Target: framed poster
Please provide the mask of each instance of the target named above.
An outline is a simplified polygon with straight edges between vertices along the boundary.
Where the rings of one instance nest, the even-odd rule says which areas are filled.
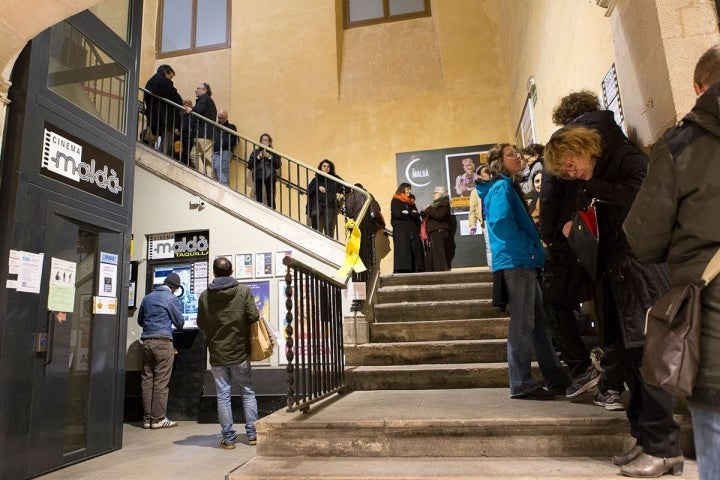
[[[520,148],[524,148],[533,143],[536,143],[536,139],[533,109],[532,104],[532,100],[528,97],[525,102],[519,125],[516,132],[516,136],[517,146]]]
[[[475,186],[475,171],[482,162],[484,157],[486,163],[487,151],[471,151],[458,154],[446,154],[445,157],[447,176],[446,180],[447,190],[450,199],[451,207],[451,212],[456,215],[462,213],[467,213],[469,210],[470,195]]]
[[[292,257],[292,250],[285,250],[283,251],[277,251],[275,254],[275,269],[276,267],[275,276],[285,277],[287,271],[287,267],[282,263],[285,256]]]
[[[255,254],[255,278],[273,277],[273,256],[272,252],[261,252]]]
[[[271,327],[277,336],[277,319],[273,319],[271,316],[270,287],[270,281],[264,280],[266,281],[246,281],[238,282],[248,286],[252,294],[260,315],[260,317],[265,319]],[[269,363],[272,356],[260,362]]]
[[[235,277],[238,279],[242,279],[253,278],[253,253],[245,253],[236,255],[235,272]]]
[[[287,365],[287,360],[285,352],[286,344],[286,334],[285,329],[287,325],[287,321],[286,317],[287,313],[286,304],[286,290],[287,286],[284,279],[278,281],[277,286],[277,291],[278,295],[277,300],[278,308],[277,321],[277,325],[271,325],[271,328],[276,329],[276,337],[278,341],[278,365]],[[293,315],[296,315],[293,310]]]

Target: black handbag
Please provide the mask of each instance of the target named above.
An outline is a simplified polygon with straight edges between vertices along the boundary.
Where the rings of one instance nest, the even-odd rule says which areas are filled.
[[[649,384],[660,387],[677,396],[691,396],[699,368],[701,329],[701,291],[720,272],[720,250],[718,250],[708,264],[699,282],[674,286],[657,300],[647,312],[645,331],[646,337],[642,363],[640,371],[644,381]]]
[[[594,198],[587,209],[582,211],[574,211],[572,218],[572,227],[567,239],[568,243],[576,255],[579,261],[586,270],[592,279],[596,279],[599,236],[594,204],[596,200]]]

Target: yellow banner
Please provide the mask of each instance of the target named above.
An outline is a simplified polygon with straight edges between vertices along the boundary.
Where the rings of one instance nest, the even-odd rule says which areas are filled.
[[[359,255],[361,236],[360,229],[352,219],[348,219],[345,225],[346,232],[350,231],[349,237],[346,243],[346,256],[343,264],[336,273],[336,277],[344,281],[349,275],[351,271],[355,271],[357,274],[367,270]]]

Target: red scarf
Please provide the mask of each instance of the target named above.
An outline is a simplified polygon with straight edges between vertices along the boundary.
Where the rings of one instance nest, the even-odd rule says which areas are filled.
[[[393,196],[394,199],[397,199],[404,203],[408,205],[414,205],[415,203],[414,199],[405,193],[398,193]]]

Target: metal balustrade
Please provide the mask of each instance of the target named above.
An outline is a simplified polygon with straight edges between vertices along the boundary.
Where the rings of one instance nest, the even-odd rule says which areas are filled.
[[[345,386],[343,332],[342,293],[345,285],[319,272],[291,257],[285,257],[282,262],[288,269],[285,277],[286,287],[286,312],[284,332],[286,342],[287,374],[288,389],[287,398],[287,411],[308,411],[311,405],[335,393],[341,393]]]
[[[261,200],[270,207],[274,203],[275,210],[289,218],[304,225],[311,226],[326,236],[342,243],[346,241],[344,224],[347,219],[344,209],[344,195],[352,191],[359,191],[364,197],[364,203],[357,218],[362,219],[369,210],[371,194],[339,178],[326,174],[314,167],[307,165],[272,148],[266,147],[260,143],[193,112],[185,113],[184,107],[159,97],[140,87],[140,95],[145,101],[138,106],[138,141],[154,148],[161,153],[218,181],[217,170],[212,167],[212,152],[219,142],[220,146],[216,152],[220,158],[225,153],[229,158],[227,187],[249,198]],[[256,195],[256,185],[261,183],[263,179],[255,179],[256,170],[248,168],[248,161],[256,149],[263,149],[280,159],[280,168],[274,171],[275,181],[271,183],[271,199],[266,198],[264,188],[260,188],[262,196]],[[318,183],[328,186],[325,193],[310,196],[308,189],[315,178]],[[232,147],[217,141],[222,133],[228,134],[234,139]],[[211,158],[202,160],[202,156],[199,152],[203,147],[210,148]],[[196,138],[212,140],[212,147],[207,147],[206,142],[198,142]],[[322,206],[336,213],[325,217]]]

